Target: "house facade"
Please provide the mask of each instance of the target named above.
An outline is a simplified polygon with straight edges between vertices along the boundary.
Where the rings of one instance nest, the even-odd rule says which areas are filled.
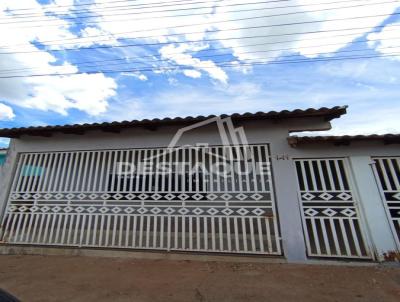
[[[399,252],[400,216],[400,135],[321,137],[294,137],[295,132],[329,130],[331,126],[330,121],[346,113],[346,107],[328,108],[217,116],[59,126],[1,129],[0,137],[11,137],[11,142],[5,164],[1,171],[1,240],[3,246],[47,246],[106,249],[153,250],[172,252],[202,253],[281,257],[290,262],[303,262],[313,259],[353,259],[382,261]]]

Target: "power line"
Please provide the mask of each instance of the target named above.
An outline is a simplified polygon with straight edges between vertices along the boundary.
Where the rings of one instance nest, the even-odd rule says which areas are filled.
[[[199,3],[210,2],[214,2],[212,1],[205,1],[189,2],[189,0],[172,0],[174,1],[166,2],[153,2],[138,4],[133,4],[129,6],[132,6],[145,7],[149,5],[156,4],[160,4],[157,7],[163,6],[182,5],[190,5]],[[59,8],[77,7],[86,6],[92,6],[106,4],[112,4],[109,2],[103,2],[99,3],[95,3],[77,4],[72,5],[74,6],[68,5],[54,5],[53,3],[52,7]],[[138,2],[138,0],[115,0],[117,1],[112,1],[113,4],[117,3]],[[38,8],[19,8],[17,9],[12,9],[12,11],[19,11],[34,10],[38,10]],[[178,3],[178,4],[171,4],[171,2]],[[108,8],[112,8],[116,6],[111,6]],[[157,6],[149,6],[151,7],[155,7]],[[216,0],[219,1],[223,1],[221,0]],[[183,2],[188,2],[186,3],[182,3]],[[190,0],[193,1],[195,0]],[[285,0],[288,1],[290,0]],[[103,7],[106,8],[108,7]]]
[[[140,43],[120,45],[106,45],[74,48],[52,49],[48,49],[29,51],[0,52],[0,54],[9,54],[32,53],[36,53],[46,51],[56,52],[67,51],[91,50],[96,49],[122,48],[126,47],[141,46],[146,46],[163,45],[170,44],[206,42],[227,40],[238,39],[242,39],[246,37],[241,37],[239,38],[230,38],[210,39],[206,39],[194,41],[184,41],[168,42],[146,43]],[[354,19],[370,18],[375,17],[386,16],[399,15],[400,13],[392,13],[394,14],[389,14],[366,16],[352,17],[335,19],[319,20],[289,23],[258,26],[253,26],[229,29],[209,31],[207,32],[233,31],[245,29],[255,29],[275,27],[295,25],[310,24],[316,23]],[[345,29],[335,30],[316,31],[308,32],[301,32],[295,34],[316,33],[320,33],[338,31],[342,31]],[[143,36],[139,37],[136,37],[136,39],[148,39],[157,37],[159,36]],[[294,35],[294,33],[287,33],[289,34],[269,35],[269,37],[276,36],[290,35]],[[164,35],[163,37],[175,36],[184,35],[183,34],[174,34]],[[197,31],[199,32],[184,33],[189,34],[203,33],[203,31]],[[377,26],[374,28],[380,28],[385,26]],[[253,38],[257,36],[252,36]]]
[[[215,21],[198,23],[194,24],[176,25],[172,27],[162,27],[154,28],[143,30],[135,31],[138,32],[144,32],[160,30],[181,28],[186,27],[208,25],[238,21],[250,20],[266,18],[272,17],[292,15],[302,13],[307,13],[305,12],[294,12],[290,13],[286,13],[280,14],[259,16],[243,18],[233,19],[231,20]],[[15,27],[12,28],[18,29],[23,28],[60,26],[60,23],[56,24],[36,25],[25,26]],[[131,21],[131,19],[121,19],[119,20],[101,20],[101,23],[109,23],[120,22]],[[97,24],[100,22],[96,21],[91,21],[89,22],[74,22],[74,25],[78,25]],[[379,5],[375,3],[376,4],[361,4],[344,7],[340,8],[350,8],[366,6],[371,5]],[[396,0],[395,1],[391,1],[379,3],[379,4],[390,3],[396,3],[400,1]],[[319,9],[321,10],[310,11],[312,12],[316,12],[329,10],[331,9]],[[56,21],[64,21],[61,19],[59,20],[53,20]],[[154,17],[157,19],[160,17]],[[352,19],[357,18],[356,16]],[[53,21],[52,19],[48,21]]]
[[[268,1],[262,1],[254,2],[238,3],[219,5],[215,5],[215,0],[213,6],[205,6],[185,8],[162,10],[140,11],[126,13],[132,9],[125,7],[117,11],[123,11],[123,14],[118,14],[114,13],[110,15],[101,14],[102,17],[107,16],[120,16],[140,14],[141,15],[145,14],[149,14],[180,11],[193,10],[213,8],[213,9],[218,8],[225,7],[249,5],[256,5],[290,1],[288,0],[272,0]],[[319,3],[313,4],[277,6],[274,7],[262,8],[266,10],[270,10],[288,8],[304,7],[309,6],[317,6],[335,4],[345,2],[349,3],[346,1],[342,1]],[[25,23],[30,22],[34,22],[57,21],[45,19],[39,20],[32,20],[31,18],[35,16],[17,16],[13,15],[5,18],[0,18],[0,20],[27,19],[30,21],[18,21],[14,22],[2,23],[0,24]],[[51,17],[59,17],[64,19],[62,20],[77,19],[94,18],[99,16],[99,12],[103,12],[103,10],[96,11],[92,9],[89,11],[94,13],[96,15],[84,16],[70,17],[70,14],[52,14]],[[195,14],[191,14],[168,16],[163,16],[163,18],[170,17],[186,16],[201,15],[205,13],[197,13]],[[360,1],[364,2],[367,0],[353,0],[355,3]],[[382,2],[376,3],[367,3],[373,5],[381,4]],[[88,11],[87,9],[85,10],[78,13],[87,13]],[[137,20],[146,19],[146,17],[142,18],[134,18]],[[41,14],[35,17],[43,17],[43,15]],[[75,15],[78,12],[74,11]]]
[[[110,34],[101,34],[99,35],[94,35],[86,37],[76,38],[67,38],[63,39],[51,40],[40,41],[41,44],[56,42],[64,42],[61,44],[54,44],[57,45],[63,45],[67,44],[80,43],[80,41],[75,42],[65,43],[65,41],[74,40],[79,40],[95,38],[99,37],[110,36]],[[112,34],[117,35],[131,34],[137,32],[135,31],[130,31],[126,32],[122,32],[114,33]],[[15,46],[23,46],[27,44],[13,44],[15,45],[0,46],[0,47],[5,48],[9,48]],[[292,6],[283,6],[271,8],[271,9],[286,8],[293,7],[297,7],[300,5],[296,5]],[[339,3],[344,2],[348,2],[348,0],[344,0],[346,1],[340,1],[325,3],[328,4]],[[306,5],[308,6],[312,6],[319,5],[321,4],[316,4],[312,5]],[[105,39],[107,40],[99,40],[99,42],[102,41],[109,41],[109,39]],[[244,28],[239,28],[242,29],[247,29],[247,27],[242,27]],[[354,0],[357,1],[366,1],[364,0]],[[198,33],[200,32],[194,32],[194,34]],[[150,36],[150,38],[154,37],[156,36]],[[191,33],[186,33],[189,34],[193,34],[193,32]],[[209,31],[207,32],[211,32],[213,31]]]
[[[70,64],[78,65],[78,67],[93,67],[102,67],[95,63],[111,62],[118,61],[122,61],[124,62],[112,64],[108,63],[105,65],[107,66],[124,65],[137,63],[141,64],[146,63],[146,64],[153,63],[166,62],[170,62],[172,59],[161,59],[163,57],[159,55],[147,55],[149,56],[134,57],[130,57],[115,59],[104,60],[77,62],[73,62]],[[218,57],[248,54],[260,53],[279,52],[295,50],[300,49],[297,47],[293,48],[282,48],[266,50],[243,52],[228,53],[220,54],[202,55],[193,57],[199,59],[210,58],[214,58]],[[40,70],[41,67],[25,68],[16,69],[0,70],[0,73],[17,72],[27,71],[32,70]],[[360,40],[351,43],[354,44],[386,40],[400,39],[400,37],[393,37],[385,39],[386,38],[373,40],[368,39]],[[341,45],[344,43],[330,43],[328,44],[322,44],[310,46],[301,47],[301,49],[316,48],[328,46]],[[147,57],[152,58],[160,57],[159,60],[145,61],[129,61],[135,59],[142,59]],[[264,46],[270,43],[258,43],[256,44],[243,45],[240,47],[245,47]],[[371,49],[357,49],[359,50],[353,50],[337,51],[334,53],[350,52],[367,50]],[[208,51],[218,51],[224,49],[232,49],[229,47],[224,47],[220,48],[216,48],[205,50]],[[175,52],[177,53],[169,53],[169,55],[180,54],[189,54],[187,53]],[[321,55],[325,53],[323,53],[311,54],[314,55]],[[191,51],[191,53],[199,53],[195,51]],[[89,64],[89,66],[84,65]]]
[[[349,56],[333,58],[310,59],[298,60],[291,60],[271,62],[262,62],[242,63],[235,61],[226,62],[226,64],[215,64],[216,67],[235,68],[243,66],[250,66],[273,65],[287,64],[300,63],[310,63],[321,62],[338,61],[345,60],[362,59],[366,59],[386,57],[396,57],[400,56],[400,51],[395,53],[380,55],[356,56]],[[136,69],[110,70],[94,71],[84,72],[62,73],[38,74],[23,75],[5,76],[0,76],[0,79],[22,78],[33,77],[62,76],[68,76],[82,74],[96,74],[101,73],[105,74],[122,73],[129,73],[140,72],[153,71],[156,69],[154,68],[140,69]],[[181,68],[185,68],[181,70],[191,70],[194,68],[183,65],[174,65],[170,67],[158,68],[166,71],[171,70],[175,70]],[[215,68],[214,66],[204,66],[200,69],[206,69]]]

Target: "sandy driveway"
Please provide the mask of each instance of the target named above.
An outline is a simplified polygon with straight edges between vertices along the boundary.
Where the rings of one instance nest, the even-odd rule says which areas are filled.
[[[400,301],[400,268],[327,266],[275,264],[256,264],[153,260],[142,260],[110,258],[48,256],[0,256],[0,287],[12,293],[24,301],[32,302],[37,301],[110,301],[114,302],[123,301],[153,302],[162,301],[214,301],[218,302],[229,301],[275,301],[279,302],[294,301],[369,301],[373,302]]]

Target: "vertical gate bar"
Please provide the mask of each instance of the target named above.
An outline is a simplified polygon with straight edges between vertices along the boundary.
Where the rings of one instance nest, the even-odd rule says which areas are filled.
[[[58,218],[56,229],[55,236],[54,240],[53,240],[55,244],[58,244],[59,243],[58,239],[60,238],[60,232],[62,221],[63,221],[64,215],[60,214],[56,214],[55,217]]]
[[[196,185],[195,189],[193,189],[193,176],[192,172],[193,167],[192,152],[194,149],[195,151],[195,157],[197,154],[196,149],[194,148],[189,148],[188,153],[188,164],[189,168],[188,179],[188,190],[186,191],[192,192],[193,190],[197,191],[195,192],[199,192],[197,185],[198,185],[197,181],[197,177],[195,177],[194,183],[195,181]],[[196,165],[198,162],[198,160],[196,160],[195,163]]]
[[[183,215],[181,216],[182,222],[181,220],[182,226],[181,235],[182,249],[186,249],[186,229],[185,225],[186,221],[186,217]]]
[[[208,227],[207,223],[208,225],[208,220],[207,216],[205,216],[203,217],[204,233],[204,249],[207,250],[208,250]]]
[[[101,215],[100,224],[99,241],[99,246],[102,246],[103,240],[104,225],[106,217],[107,216],[103,214]]]
[[[246,189],[247,192],[250,192],[251,190],[250,185],[249,170],[248,155],[249,157],[247,146],[243,147],[241,147],[243,150],[243,156],[245,171]]]
[[[36,220],[37,215],[33,213],[29,213],[28,217],[30,218],[29,221],[29,223],[27,231],[25,235],[25,239],[22,240],[27,243],[31,242],[30,238],[31,234],[32,226]]]
[[[343,180],[345,177],[345,175],[342,175],[342,174],[339,167],[339,161],[344,162],[341,160],[336,159],[335,161],[334,159],[336,174],[338,177],[339,184],[340,188],[341,191],[345,191],[345,189],[344,185]]]
[[[162,248],[164,248],[164,235],[165,237],[164,228],[164,215],[161,215],[160,218],[160,243],[159,247]]]
[[[28,156],[27,154],[21,154],[21,155],[18,162],[19,162],[19,166],[16,172],[14,179],[14,184],[16,181],[16,184],[14,188],[14,192],[21,192],[21,184],[24,178],[22,177],[23,175],[24,167],[25,167]]]
[[[167,149],[168,151],[169,170],[168,177],[168,187],[166,191],[168,192],[172,192],[173,190],[172,185],[173,187],[173,183],[172,181],[173,177],[175,177],[174,170],[175,172],[175,168],[173,165],[173,156],[176,151],[172,151],[172,149]],[[175,178],[174,180],[176,182]]]
[[[166,175],[167,173],[166,168],[171,169],[171,166],[166,166],[167,150],[162,149],[161,152],[161,165],[160,169],[162,166],[161,173],[161,190],[159,191],[163,192],[167,191],[166,188]],[[168,187],[168,191],[169,189],[171,187]],[[162,235],[160,238],[161,239]]]
[[[355,229],[355,224],[359,221],[356,219],[350,219],[348,220],[350,227],[351,233],[353,238],[356,251],[357,255],[361,257],[363,256],[361,251],[360,244],[359,242],[357,233]]]
[[[58,190],[58,186],[61,170],[62,165],[63,163],[63,159],[64,153],[57,153],[57,162],[54,166],[55,171],[54,178],[52,181],[52,185],[51,190],[53,192],[57,192]]]
[[[153,155],[155,156],[155,166],[153,167],[153,171],[154,171],[152,175],[156,176],[155,177],[154,184],[154,190],[151,191],[154,192],[159,192],[159,181],[160,175],[159,171],[161,154],[160,153],[160,149],[156,149],[155,152],[157,154]],[[161,174],[161,178],[163,177]]]
[[[142,186],[141,191],[143,192],[147,192],[147,175],[148,177],[147,172],[148,154],[148,150],[143,150],[143,161],[142,178]]]
[[[255,147],[253,146],[252,145],[250,150],[251,154],[250,153],[251,158],[252,176],[253,189],[256,193],[257,192],[259,191],[257,177],[256,165],[255,158],[255,153],[254,151]]]
[[[324,172],[321,164],[321,160],[317,160],[317,164],[320,178],[321,185],[322,187],[322,189],[325,193],[327,190],[327,188],[325,182]]]
[[[130,151],[129,150],[126,150],[122,151],[122,157],[124,165],[127,165],[125,164],[129,163],[129,155]],[[124,176],[123,180],[123,184],[122,191],[125,192],[127,191],[127,182],[128,178],[127,173],[125,170],[123,176]],[[121,174],[120,177],[122,176]]]
[[[208,147],[209,167],[209,190],[210,192],[214,192],[214,176],[213,159],[213,152],[211,147]]]
[[[251,250],[252,252],[256,252],[257,251],[255,243],[254,228],[253,224],[254,220],[254,218],[250,217],[248,219],[250,227],[250,232],[251,246]]]
[[[174,216],[174,249],[178,249],[178,237],[179,225],[178,216]]]
[[[74,161],[74,159],[73,161],[76,152],[70,152],[69,155],[69,161],[67,170],[66,175],[65,183],[63,185],[63,191],[66,192],[69,190],[70,186],[72,170],[72,165]]]
[[[73,245],[77,245],[78,233],[80,228],[80,224],[81,214],[77,214],[76,217],[74,228],[73,240],[72,243]]]
[[[236,174],[237,174],[239,190],[241,192],[243,192],[243,180],[242,176],[241,165],[240,161],[241,157],[240,155],[241,153],[240,148],[241,147],[237,146],[232,147],[235,148],[236,152],[237,167],[238,169]]]
[[[233,192],[236,191],[236,187],[235,176],[236,175],[234,171],[234,156],[232,147],[228,146],[226,148],[226,153],[228,157],[229,161],[228,160],[231,172],[231,186],[230,190]]]
[[[61,177],[60,181],[58,185],[58,191],[66,192],[65,185],[66,183],[64,182],[66,170],[67,163],[69,158],[71,154],[71,153],[67,152],[69,153],[64,153],[64,156],[63,161],[64,161],[61,173]]]
[[[261,146],[257,146],[258,156],[260,171],[261,189],[262,192],[265,192],[266,190],[265,183],[266,183],[264,174],[263,165],[262,155]]]
[[[101,151],[96,151],[96,157],[95,155],[96,161],[95,167],[93,173],[94,173],[94,177],[91,189],[90,190],[90,191],[95,192],[99,192],[100,184],[98,184],[98,180],[100,163],[102,156],[103,152]],[[104,171],[101,171],[101,175],[103,172]]]
[[[231,220],[230,217],[226,217],[226,221],[227,237],[227,245],[228,251],[232,251],[231,237],[231,233],[230,224]]]
[[[338,255],[342,254],[341,253],[340,246],[337,235],[336,228],[334,224],[334,219],[332,218],[328,218],[329,220],[331,231],[331,232],[333,236],[334,242],[336,253]]]
[[[342,218],[339,218],[339,223],[344,244],[345,244],[346,254],[344,255],[351,256],[351,253],[349,245],[347,233],[345,228],[344,223]]]
[[[129,190],[130,194],[133,190],[134,179],[136,180],[135,183],[136,185],[137,179],[137,164],[136,155],[137,151],[134,149],[132,150],[131,151],[131,160],[130,165],[131,163],[131,169]],[[134,174],[135,172],[135,176],[134,178]]]
[[[264,217],[266,228],[266,232],[268,248],[268,252],[271,253],[273,252],[272,237],[271,229],[270,224],[270,220],[267,216],[265,219]],[[276,232],[274,235],[274,238],[276,238]],[[276,242],[276,239],[275,240]]]
[[[133,218],[133,222],[132,239],[132,247],[136,247],[136,240],[137,224],[137,215],[134,215]]]
[[[88,216],[88,221],[86,229],[86,234],[85,245],[90,245],[90,239],[91,235],[93,238],[93,234],[91,233],[92,221],[92,217],[93,215],[91,214],[86,215]],[[93,191],[93,188],[92,189]],[[94,233],[94,230],[93,231]]]
[[[235,247],[237,252],[240,251],[239,245],[239,241],[238,226],[237,217],[233,217],[234,222],[234,226],[235,240]]]
[[[200,218],[198,215],[196,218],[196,236],[197,250],[200,250],[201,249],[201,245],[200,238],[201,240],[200,229]]]
[[[68,229],[67,242],[68,246],[69,245],[73,244],[73,238],[74,228],[76,224],[75,222],[76,220],[76,216],[71,214],[70,217]]]
[[[112,192],[115,192],[116,171],[117,161],[117,157],[118,151],[112,151],[112,163],[111,161],[112,166],[110,171],[112,171],[111,174],[111,188],[107,188]]]
[[[243,217],[241,218],[242,228],[242,238],[244,247],[244,251],[247,252],[248,250],[247,238],[246,225],[245,217]]]
[[[395,184],[394,190],[399,191],[400,189],[400,181],[398,177],[396,177],[396,174],[393,162],[392,163],[391,159],[387,159],[388,166],[390,171],[390,173],[392,176],[393,182],[394,180],[394,186]]]
[[[81,191],[82,185],[81,187],[82,181],[81,177],[82,175],[82,168],[86,159],[86,158],[88,154],[85,152],[81,152],[81,154],[79,162],[79,167],[77,171],[77,175],[76,177],[77,179],[74,191]]]
[[[60,243],[63,244],[67,244],[67,242],[65,242],[65,236],[68,223],[69,217],[70,215],[69,214],[65,214],[64,217],[64,221],[62,230]]]
[[[70,182],[69,191],[74,191],[76,190],[75,181],[77,171],[76,171],[78,166],[78,162],[80,162],[82,161],[81,157],[81,153],[80,152],[76,152],[74,158],[74,165],[72,173],[72,178]]]
[[[30,218],[27,214],[23,213],[21,213],[21,219],[23,219],[23,222],[20,236],[20,240],[18,241],[23,242],[24,242],[24,238],[26,226],[27,223],[29,218]]]
[[[84,238],[86,226],[86,220],[87,216],[86,214],[82,214],[82,223],[79,234],[79,246],[82,246]]]
[[[115,246],[116,244],[116,239],[117,229],[118,217],[119,219],[118,215],[112,215],[110,216],[114,219],[113,220],[112,235],[111,246]]]
[[[11,226],[8,233],[7,232],[8,238],[8,242],[13,242],[14,232],[14,228],[17,221],[18,215],[18,213],[10,213],[10,220],[12,221]]]
[[[386,168],[384,164],[384,160],[386,159],[378,158],[376,160],[379,164],[380,167],[382,171],[381,176],[382,174],[383,182],[382,186],[384,189],[385,187],[387,191],[390,191],[391,189],[390,181],[389,180],[387,174]]]
[[[125,218],[127,216],[123,215],[118,215],[120,216],[119,227],[120,225],[119,232],[118,243],[118,247],[122,247],[123,246],[122,243],[123,230]]]
[[[149,248],[150,240],[150,232],[151,220],[152,216],[149,215],[145,217],[147,218],[146,221],[146,248]]]
[[[153,232],[153,239],[152,248],[156,248],[157,246],[157,239],[158,235],[157,237],[158,227],[158,216],[156,215],[154,215]]]
[[[321,230],[323,237],[324,244],[326,252],[326,254],[330,256],[332,255],[331,250],[330,244],[327,236],[327,232],[325,224],[325,218],[321,218],[320,220],[321,228],[323,230]]]
[[[42,243],[46,244],[48,239],[47,240],[47,236],[49,232],[50,221],[52,220],[52,215],[47,213],[45,215],[46,219],[46,223],[44,231],[44,235],[42,239]]]
[[[310,218],[312,228],[313,236],[317,252],[318,255],[321,255],[321,250],[319,242],[319,238],[316,226],[315,220],[314,218]]]
[[[169,214],[167,217],[167,250],[168,252],[171,248],[171,217]]]
[[[129,238],[131,227],[130,229],[131,224],[130,223],[131,215],[127,215],[126,218],[127,218],[125,232],[125,245],[123,246],[128,247],[129,247]]]
[[[185,186],[186,182],[186,165],[185,158],[186,158],[185,154],[187,149],[184,147],[182,147],[182,167],[181,174],[182,172],[181,181],[181,191],[185,191],[186,190]]]
[[[105,186],[104,190],[105,192],[109,192],[111,191],[110,186],[110,181],[111,167],[112,157],[113,151],[106,151],[105,153],[107,161],[107,166],[106,170],[104,174],[105,174]]]
[[[319,173],[318,169],[315,169],[314,164],[315,160],[311,160],[307,162],[308,164],[311,176],[311,181],[313,189],[312,191],[317,191],[319,190],[318,185],[316,179],[316,174]]]
[[[23,174],[28,174],[28,173],[30,170],[31,163],[31,159],[33,155],[31,154],[27,154],[27,160],[23,167],[22,172],[22,176],[25,176],[22,178],[22,182],[20,188],[20,192],[25,192],[27,191],[26,186],[27,181],[29,176]]]
[[[144,217],[142,214],[139,218],[140,222],[139,220],[139,247],[143,248],[143,231]]]
[[[223,239],[223,234],[222,221],[222,217],[218,217],[219,233],[219,249],[217,250],[222,251],[224,250]]]
[[[121,176],[120,171],[115,170],[115,175],[117,184],[116,187],[116,192],[120,193],[119,192],[121,191],[121,187],[122,175]],[[123,159],[124,152],[125,151],[121,150],[117,152],[117,158],[115,162],[115,166],[117,166],[117,163],[122,163],[120,162],[124,160]],[[119,164],[118,167],[120,167]]]
[[[303,183],[304,183],[304,190],[307,192],[311,191],[310,190],[307,177],[305,169],[305,161],[301,160],[299,161],[300,163],[301,171]]]
[[[207,175],[209,171],[206,168],[206,154],[205,152],[206,148],[201,148],[201,157],[202,181],[202,190],[204,193],[207,192],[207,183],[208,175]]]
[[[211,219],[211,235],[212,243],[211,241],[212,245],[212,251],[216,251],[216,242],[215,237],[216,233],[215,228],[215,217],[213,216],[209,219]]]
[[[152,192],[153,190],[153,176],[155,176],[153,169],[153,164],[154,158],[153,160],[154,154],[154,149],[151,149],[147,152],[151,153],[149,154],[151,161],[149,160],[150,165],[151,169],[150,174],[149,172],[149,177],[148,192]]]
[[[140,184],[141,169],[142,161],[142,150],[138,150],[137,167],[135,178],[136,181],[135,186],[135,192],[138,192],[140,188],[139,184]]]
[[[226,162],[226,158],[224,158],[225,151],[225,147],[219,147],[218,150],[218,155],[219,155],[224,159],[223,163],[226,165],[224,165],[223,182],[223,191],[225,192],[229,190],[228,187],[228,174],[229,170],[225,167],[227,167]],[[221,156],[220,154],[221,152]]]
[[[43,154],[42,152],[39,156],[38,160],[36,164],[37,168],[37,172],[35,174],[33,182],[31,187],[32,191],[37,192],[37,185],[38,181],[40,178],[40,169],[43,163]]]
[[[262,218],[260,217],[255,218],[257,219],[257,225],[259,241],[260,250],[263,254],[264,253],[264,249],[263,234],[262,228],[261,221]]]
[[[38,160],[39,154],[32,154],[32,157],[30,165],[29,174],[27,185],[25,191],[29,192],[33,191],[32,184],[32,182],[35,177],[35,170],[36,164]]]
[[[193,250],[193,227],[192,222],[193,224],[192,218],[194,217],[190,216],[189,217],[189,249],[192,250]]]
[[[109,246],[110,232],[111,223],[111,219],[112,215],[105,215],[106,223],[105,240],[105,245],[106,247]]]
[[[332,171],[330,163],[332,161],[328,160],[325,160],[326,164],[327,172],[328,170],[329,183],[332,191],[335,191],[336,189],[336,188],[333,175],[332,172]]]

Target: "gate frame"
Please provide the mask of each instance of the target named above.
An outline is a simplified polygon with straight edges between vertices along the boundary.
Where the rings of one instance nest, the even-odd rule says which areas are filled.
[[[306,255],[308,260],[324,259],[343,260],[347,259],[364,261],[373,260],[377,260],[372,248],[372,243],[368,226],[362,207],[357,184],[354,178],[353,171],[351,164],[350,157],[346,156],[331,156],[327,157],[294,157],[293,160],[294,164],[298,160],[334,160],[336,159],[343,160],[344,166],[344,170],[348,179],[350,191],[352,191],[354,208],[358,218],[360,231],[365,247],[367,255],[365,257],[349,256],[337,256],[339,255],[331,256],[327,255],[313,256],[309,254],[309,240],[307,237],[307,232],[305,228],[306,227],[301,195],[300,185],[297,178],[297,193],[300,213],[302,218],[302,222],[301,226],[303,231],[303,235],[306,245]],[[296,177],[298,177],[296,169],[295,171]]]

